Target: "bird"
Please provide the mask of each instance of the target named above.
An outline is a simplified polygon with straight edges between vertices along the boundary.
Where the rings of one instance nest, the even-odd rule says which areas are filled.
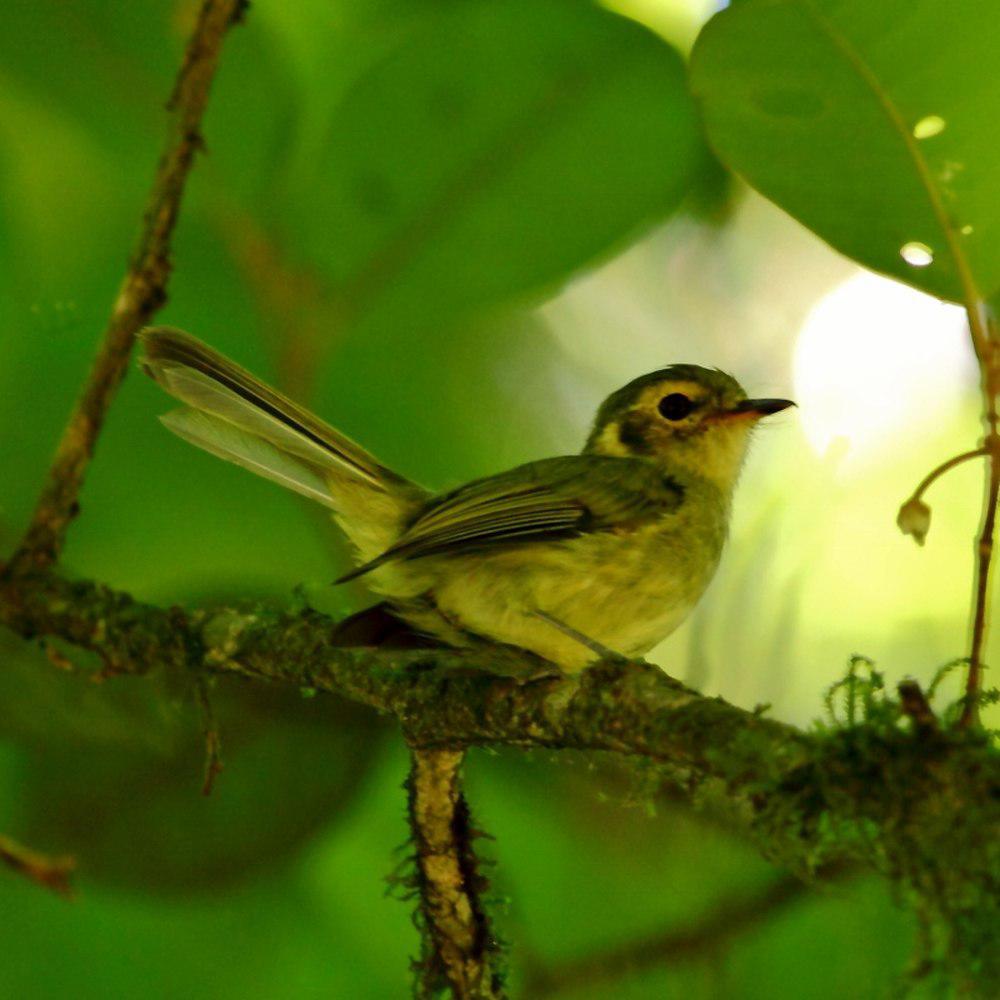
[[[720,370],[677,363],[635,378],[601,403],[581,453],[541,459],[434,494],[385,466],[360,445],[195,337],[167,326],[142,331],[142,369],[184,406],[160,417],[167,428],[184,440],[326,506],[352,546],[356,565],[335,582],[362,579],[381,601],[355,616],[346,634],[383,636],[398,631],[423,642],[465,649],[500,645],[530,651],[561,674],[576,674],[602,657],[640,658],[675,630],[691,612],[715,574],[726,541],[734,489],[757,421],[795,404],[784,398],[749,398],[736,379]]]

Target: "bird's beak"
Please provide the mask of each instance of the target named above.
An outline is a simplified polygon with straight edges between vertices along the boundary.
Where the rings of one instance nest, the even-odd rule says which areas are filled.
[[[779,398],[760,398],[743,400],[734,407],[726,412],[723,416],[736,417],[752,417],[756,419],[779,412],[796,405],[793,401]]]

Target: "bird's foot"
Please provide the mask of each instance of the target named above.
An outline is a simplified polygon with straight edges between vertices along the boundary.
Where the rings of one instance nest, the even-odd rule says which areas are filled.
[[[563,679],[567,674],[556,664],[526,649],[501,643],[488,642],[490,654],[488,659],[479,664],[473,660],[466,669],[511,679],[521,685],[547,680]]]
[[[533,614],[594,653],[600,662],[609,663],[620,665],[630,664],[636,661],[611,649],[557,618],[544,611],[536,610]]]

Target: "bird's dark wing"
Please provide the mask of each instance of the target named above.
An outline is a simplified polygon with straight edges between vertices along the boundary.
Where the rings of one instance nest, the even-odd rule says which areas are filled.
[[[466,552],[495,546],[571,537],[589,532],[636,526],[677,510],[683,501],[683,487],[652,464],[640,459],[583,455],[549,459],[524,465],[499,475],[478,480],[430,501],[390,549],[336,581],[343,583],[390,561],[414,559],[433,554]]]

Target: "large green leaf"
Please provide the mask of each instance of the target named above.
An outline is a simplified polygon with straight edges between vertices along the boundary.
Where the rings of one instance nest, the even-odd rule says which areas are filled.
[[[723,159],[762,192],[842,252],[865,265],[947,299],[991,296],[1000,285],[1000,160],[995,153],[1000,119],[1000,84],[992,70],[998,34],[997,5],[991,0],[755,0],[747,0],[716,16],[703,31],[692,57],[692,87],[701,104],[710,139]]]
[[[58,669],[32,646],[0,630],[0,742],[20,747],[16,786],[16,822],[8,816],[4,825],[30,843],[43,843],[76,856],[83,876],[130,889],[182,893],[236,885],[286,862],[319,833],[347,817],[380,756],[380,741],[386,730],[368,709],[329,697],[304,698],[299,692],[222,680],[209,693],[221,740],[224,768],[210,797],[200,794],[204,765],[203,722],[191,676],[152,672],[146,678],[113,678],[97,685],[87,680],[101,665],[90,655],[68,648],[72,671]]]
[[[182,893],[232,886],[258,876],[291,857],[320,832],[347,816],[379,755],[379,740],[384,731],[372,712],[328,697],[305,700],[296,692],[227,683],[214,688],[212,697],[222,741],[223,770],[210,797],[199,795],[204,757],[196,714],[188,712],[188,740],[181,741],[180,719],[168,720],[169,709],[140,694],[130,699],[130,714],[115,718],[112,704],[86,706],[89,720],[102,728],[47,740],[24,755],[19,788],[20,824],[17,831],[27,842],[47,844],[75,855],[85,877],[136,890]],[[131,728],[145,711],[155,732],[143,740]]]
[[[348,93],[333,114],[325,140],[308,157],[288,221],[294,230],[289,241],[305,252],[338,290],[349,320],[361,325],[437,321],[550,284],[674,209],[691,184],[703,150],[680,59],[670,47],[642,27],[590,4],[560,0],[478,0],[428,12]]]

